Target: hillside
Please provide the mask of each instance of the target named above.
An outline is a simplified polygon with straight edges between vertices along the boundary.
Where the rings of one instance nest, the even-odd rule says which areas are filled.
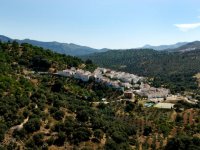
[[[196,50],[200,49],[200,41],[193,41],[195,42],[191,42],[181,46],[177,48],[171,50],[171,51],[178,52],[184,52]]]
[[[62,55],[27,44],[20,45],[15,42],[11,43],[0,43],[0,92],[0,149],[9,149],[13,150],[22,149],[28,149],[32,150],[41,149],[85,149],[126,150],[143,148],[144,149],[161,149],[172,150],[177,147],[177,143],[181,144],[180,147],[184,149],[191,148],[197,149],[200,147],[199,130],[200,125],[199,120],[200,113],[198,105],[178,103],[175,109],[170,109],[166,110],[154,108],[147,108],[142,105],[147,101],[144,97],[136,95],[134,101],[118,100],[123,98],[122,92],[91,80],[87,83],[76,79],[57,76],[51,73],[73,66],[77,68],[81,67],[86,70],[94,70],[96,66],[88,61],[85,62],[75,57]],[[102,98],[106,99],[107,104],[102,101]],[[186,110],[179,111],[182,106]],[[151,55],[155,55],[153,50]]]
[[[1,35],[0,34],[0,39],[2,42],[6,42],[11,41],[11,42],[15,40],[19,43],[26,43],[31,44],[35,46],[41,47],[45,49],[49,49],[54,51],[55,52],[63,54],[75,56],[80,55],[85,55],[100,51],[96,49],[84,46],[77,45],[72,43],[68,44],[67,43],[51,42],[45,42],[33,40],[28,39],[20,40],[16,39],[12,39],[8,37]]]
[[[82,58],[87,59],[91,59],[95,63],[103,67],[113,68],[114,69],[128,72],[133,73],[144,76],[151,77],[156,77],[154,84],[160,86],[164,84],[165,86],[170,88],[174,91],[182,91],[188,89],[196,89],[197,87],[196,81],[193,77],[196,73],[200,72],[200,50],[197,50],[189,52],[182,53],[176,52],[173,53],[169,52],[159,52],[154,50],[146,49],[139,49],[141,50],[111,51],[102,53],[98,53],[82,57]]]
[[[95,111],[91,107],[89,102],[101,100],[102,96],[108,99],[117,97],[118,95],[115,90],[110,89],[101,85],[91,83],[85,84],[77,80],[68,78],[68,79],[51,75],[51,72],[55,72],[58,70],[62,70],[72,66],[77,67],[82,66],[85,62],[75,57],[62,55],[27,44],[18,45],[18,43],[14,42],[12,43],[0,43],[0,63],[1,67],[0,84],[0,115],[1,119],[0,126],[0,135],[1,149],[39,149],[41,148],[46,149],[49,147],[59,147],[64,148],[63,146],[66,140],[68,143],[68,148],[78,147],[79,143],[85,142],[89,141],[92,136],[94,131],[97,138],[96,140],[103,138],[102,125],[97,123],[101,119],[110,120],[110,116],[106,116],[106,112],[112,114],[114,111],[106,109],[105,113],[100,110]],[[92,64],[86,64],[84,69],[88,70],[92,70],[96,67]],[[91,124],[89,120],[94,121]],[[93,126],[93,130],[89,129]],[[80,147],[84,147],[83,143]]]

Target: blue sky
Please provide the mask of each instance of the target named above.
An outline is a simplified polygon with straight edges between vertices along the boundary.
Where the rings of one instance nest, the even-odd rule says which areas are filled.
[[[200,40],[200,0],[0,0],[0,34],[8,36],[12,38],[22,39],[27,38],[45,41],[54,41],[84,45],[96,48],[130,48],[139,47],[148,44],[154,45],[167,44],[172,44],[178,42]]]

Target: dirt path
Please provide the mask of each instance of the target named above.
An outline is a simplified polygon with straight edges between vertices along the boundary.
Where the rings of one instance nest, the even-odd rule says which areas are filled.
[[[5,135],[4,139],[2,143],[4,145],[8,145],[11,141],[15,140],[12,138],[13,131],[16,130],[21,130],[23,128],[24,124],[28,122],[29,118],[28,116],[25,120],[24,118],[24,121],[19,125],[14,126],[9,129]]]
[[[19,125],[14,126],[9,129],[11,130],[21,130],[23,128],[24,124],[28,122],[29,118],[28,116],[25,120],[24,118],[24,121]]]

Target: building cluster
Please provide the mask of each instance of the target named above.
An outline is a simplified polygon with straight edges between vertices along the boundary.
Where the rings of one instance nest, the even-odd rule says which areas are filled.
[[[125,89],[129,89],[127,93],[125,90],[125,97],[132,97],[131,94],[132,93],[135,85],[139,85],[138,82],[142,82],[141,83],[139,87],[139,90],[135,90],[136,93],[142,96],[144,96],[148,98],[148,100],[155,102],[160,102],[164,100],[164,98],[166,98],[170,92],[168,89],[162,88],[156,88],[149,86],[151,85],[145,84],[143,83],[144,77],[140,77],[136,75],[128,73],[122,72],[112,71],[114,70],[103,68],[98,68],[92,73],[88,71],[85,71],[81,69],[76,69],[72,67],[71,69],[67,69],[62,71],[59,71],[55,74],[62,76],[69,77],[73,77],[77,79],[81,80],[84,82],[88,82],[92,77],[95,81],[95,82],[104,84],[111,87],[124,90]]]
[[[108,83],[118,87],[123,87],[128,88],[128,89],[133,87],[133,85],[134,85],[140,81],[144,80],[144,77],[140,77],[136,75],[128,73],[123,72],[119,72],[109,69],[101,68],[97,68],[94,72],[95,76],[98,80],[102,80],[108,82]]]
[[[88,71],[85,71],[81,69],[76,69],[72,67],[71,69],[67,69],[62,71],[59,71],[56,73],[55,74],[66,77],[74,77],[74,78],[82,80],[82,81],[87,82],[89,81],[90,77],[92,77],[92,73]]]
[[[159,88],[151,87],[151,86],[147,84],[143,84],[143,82],[140,86],[140,89],[136,91],[139,95],[147,97],[148,99],[149,100],[153,102],[161,102],[169,96],[170,92],[170,90],[165,88]]]
[[[137,76],[136,75],[123,72],[119,72],[104,68],[98,68],[92,73],[88,71],[85,71],[81,69],[70,68],[72,69],[68,69],[61,71],[56,72],[58,73],[54,73],[61,76],[69,77],[73,77],[77,79],[79,79],[85,82],[88,82],[90,78],[94,78],[95,82],[102,83],[108,86],[110,86],[114,88],[125,89],[123,88],[128,88],[128,89],[133,87],[133,84],[135,84],[139,81],[141,81],[145,78]]]
[[[111,78],[109,79],[119,80],[125,83],[134,84],[138,83],[138,81],[140,81],[144,79],[143,77],[140,77],[136,75],[124,72],[118,72],[111,70],[108,69],[104,74],[105,76]],[[99,69],[101,69],[100,67]]]

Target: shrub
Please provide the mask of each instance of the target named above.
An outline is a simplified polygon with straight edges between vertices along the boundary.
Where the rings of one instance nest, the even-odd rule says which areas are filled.
[[[34,119],[30,119],[24,126],[25,130],[30,133],[34,132],[40,129],[40,120],[37,118],[32,118]]]

